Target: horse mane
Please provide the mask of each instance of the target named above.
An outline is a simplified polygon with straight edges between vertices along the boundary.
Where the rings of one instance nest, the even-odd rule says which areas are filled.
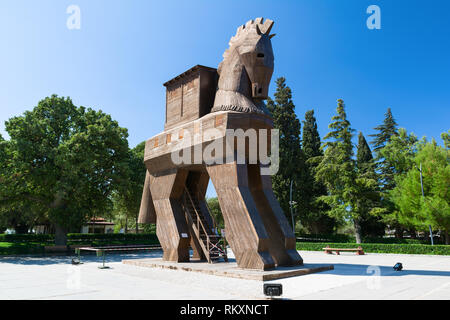
[[[229,42],[229,48],[224,52],[223,57],[225,61],[230,54],[230,53],[234,47],[240,45],[243,41],[249,34],[254,33],[261,35],[265,34],[271,38],[275,36],[275,34],[270,35],[270,32],[273,26],[274,22],[273,20],[268,19],[264,21],[264,18],[260,17],[253,20],[248,21],[245,25],[238,26],[235,36],[232,37]]]

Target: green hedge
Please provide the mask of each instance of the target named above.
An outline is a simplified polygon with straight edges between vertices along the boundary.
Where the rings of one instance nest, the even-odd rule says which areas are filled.
[[[355,238],[352,236],[344,234],[297,234],[297,241],[300,242],[327,242],[344,243],[348,243],[355,242]]]
[[[68,245],[89,245],[93,246],[118,245],[159,244],[157,237],[154,233],[150,234],[68,234]],[[29,254],[40,254],[45,252],[44,247],[54,245],[54,235],[30,235],[0,235],[0,255]]]
[[[119,234],[121,233],[113,234],[78,234],[72,233],[68,235],[68,241],[71,242],[98,241],[137,241],[141,240],[148,241],[152,241],[157,240],[156,234],[152,233],[148,234]],[[0,242],[42,242],[40,243],[53,242],[54,240],[54,235],[46,234],[41,235],[29,234],[0,234]]]
[[[0,234],[0,242],[50,242],[54,241],[54,235],[48,234],[37,234],[39,235],[33,234]]]
[[[157,237],[155,233],[129,234],[114,233],[112,234],[80,234],[72,233],[68,235],[68,240],[71,241],[137,241],[141,240],[146,241],[157,241]]]
[[[356,248],[359,246],[363,247],[364,252],[371,253],[384,253],[407,254],[417,254],[440,255],[450,255],[450,245],[438,245],[430,246],[432,245],[414,244],[390,244],[368,243],[357,244],[355,243],[334,243],[328,242],[316,243],[298,242],[296,246],[297,250],[314,251],[323,251],[323,247],[329,246],[333,248]]]
[[[86,234],[72,233],[68,235],[68,241],[71,242],[108,241],[157,241],[156,233],[126,234],[117,233],[111,234]],[[313,242],[322,243],[326,242],[335,243],[356,243],[354,236],[339,234],[337,235],[297,235],[297,242]],[[54,242],[54,235],[46,234],[34,235],[36,234],[0,234],[0,242],[31,242],[50,243]],[[429,244],[429,239],[407,239],[385,238],[364,238],[362,242],[364,243],[377,244]],[[440,244],[437,238],[434,243]]]
[[[354,236],[342,234],[331,234],[333,235],[321,234],[317,235],[297,234],[297,242],[321,242],[344,243],[355,243],[356,241]],[[430,239],[414,239],[406,238],[402,239],[392,238],[368,237],[362,239],[362,243],[369,243],[392,244],[430,244]],[[436,244],[444,244],[442,239],[435,237],[433,242]]]

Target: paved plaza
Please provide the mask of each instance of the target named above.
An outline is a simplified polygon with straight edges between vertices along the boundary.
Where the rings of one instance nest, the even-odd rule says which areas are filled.
[[[122,264],[121,260],[157,258],[163,256],[160,250],[152,253],[112,254],[107,256],[107,264],[111,269],[98,269],[102,261],[94,255],[83,256],[84,264],[75,266],[71,264],[71,257],[66,256],[26,257],[0,257],[0,299],[223,299],[227,300],[242,299],[262,299],[263,281],[238,279],[178,270],[171,270]],[[369,254],[358,256],[351,253],[344,253],[339,256],[319,252],[299,251],[306,264],[325,265],[334,264],[334,270],[277,280],[271,282],[283,284],[283,299],[416,299],[450,299],[450,256],[401,255],[385,254]],[[400,272],[394,271],[392,267],[400,261],[405,269]]]

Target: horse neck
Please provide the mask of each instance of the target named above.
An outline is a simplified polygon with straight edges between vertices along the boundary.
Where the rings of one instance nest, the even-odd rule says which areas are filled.
[[[218,90],[229,91],[241,94],[251,99],[251,87],[249,79],[246,71],[244,66],[239,59],[239,55],[236,50],[230,56],[222,62],[218,86]]]

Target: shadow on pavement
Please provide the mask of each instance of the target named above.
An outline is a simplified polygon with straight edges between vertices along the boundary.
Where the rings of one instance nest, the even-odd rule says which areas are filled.
[[[78,257],[78,256],[74,254],[68,255],[48,255],[18,256],[14,256],[0,257],[0,264],[5,263],[11,264],[30,265],[43,265],[66,264],[71,264],[72,259]],[[153,258],[162,257],[162,250],[154,250],[150,252],[141,252],[117,254],[107,254],[106,257],[105,262],[109,263],[116,262],[120,262],[126,259],[136,259]],[[95,253],[82,253],[81,258],[82,262],[95,262],[102,263],[102,257],[97,257]]]
[[[377,276],[375,275],[383,276],[405,276],[410,275],[433,276],[450,276],[450,271],[442,271],[422,270],[418,270],[410,269],[410,266],[403,264],[403,271],[397,271],[393,270],[393,267],[375,265],[353,264],[338,263],[334,263],[334,270],[326,271],[322,273],[339,275],[344,276]]]
[[[359,264],[331,263],[318,263],[310,264],[306,263],[303,267],[320,267],[334,265],[334,270],[320,272],[323,274],[331,274],[343,276],[397,276],[417,275],[426,276],[450,276],[450,271],[416,270],[409,265],[403,265],[403,271],[394,271],[393,267],[374,265]],[[0,264],[36,265],[40,265],[71,264],[72,259],[78,256],[73,255],[54,255],[14,256],[0,257]],[[105,263],[111,263],[120,262],[123,260],[139,259],[158,258],[162,258],[162,250],[154,250],[150,252],[117,253],[106,254]],[[95,253],[83,253],[81,257],[82,262],[87,263],[102,263],[102,257],[97,257]],[[234,258],[230,258],[229,262],[235,262]],[[191,263],[198,263],[198,261],[192,261]]]

